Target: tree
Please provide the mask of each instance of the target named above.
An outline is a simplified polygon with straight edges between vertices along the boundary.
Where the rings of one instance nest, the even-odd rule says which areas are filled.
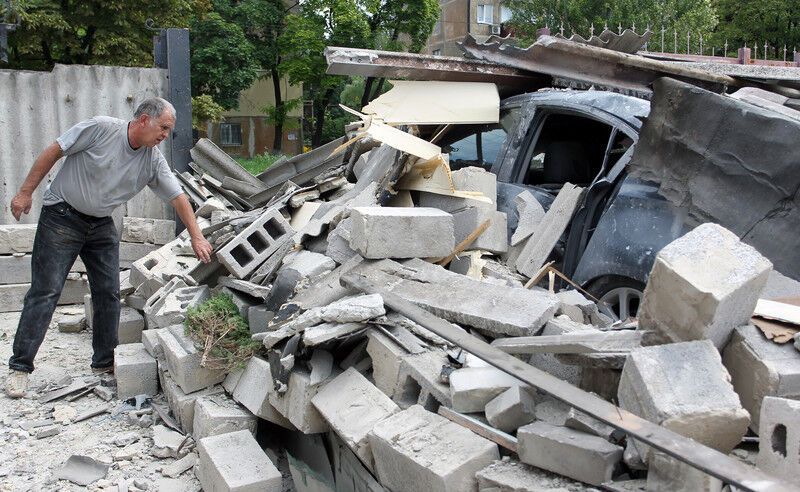
[[[737,47],[746,45],[759,47],[759,57],[763,52],[763,46],[765,42],[773,49],[778,48],[782,59],[782,50],[785,45],[790,53],[800,44],[800,17],[797,13],[800,8],[800,0],[779,1],[775,0],[762,0],[758,2],[734,2],[730,0],[716,0],[714,3],[720,19],[720,25],[715,35],[715,41],[717,45],[722,45],[727,40],[730,46]]]
[[[238,108],[239,93],[250,86],[257,76],[258,62],[255,56],[255,49],[252,43],[246,39],[243,31],[237,24],[225,20],[216,11],[191,22],[191,47],[192,95],[208,94],[219,104],[226,109]]]
[[[210,6],[207,0],[139,0],[133,9],[128,1],[121,0],[15,0],[11,4],[21,20],[21,25],[9,35],[9,67],[19,69],[50,70],[55,63],[72,64],[92,64],[130,66],[152,66],[152,30],[147,29],[146,20],[151,18],[155,27],[187,27],[192,17],[208,10]]]
[[[513,13],[510,24],[514,29],[517,36],[525,42],[534,41],[536,30],[548,26],[552,32],[558,32],[563,27],[566,37],[576,33],[588,38],[593,27],[596,35],[606,26],[615,31],[620,25],[624,28],[637,27],[637,31],[642,32],[649,26],[652,31],[660,33],[662,28],[672,33],[675,28],[684,35],[688,29],[697,35],[701,34],[709,35],[717,24],[717,18],[709,0],[613,0],[602,3],[591,0],[507,0],[505,3]],[[673,48],[673,38],[670,37],[668,47]]]

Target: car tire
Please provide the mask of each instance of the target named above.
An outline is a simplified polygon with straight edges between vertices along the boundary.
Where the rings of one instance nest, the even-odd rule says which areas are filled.
[[[598,305],[601,312],[615,320],[624,320],[636,317],[642,300],[645,286],[642,282],[630,278],[619,276],[605,276],[593,281],[587,290],[600,301]]]

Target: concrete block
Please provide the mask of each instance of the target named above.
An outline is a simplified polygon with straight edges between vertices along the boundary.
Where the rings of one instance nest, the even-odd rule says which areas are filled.
[[[343,264],[349,259],[358,254],[354,249],[350,247],[351,232],[353,222],[351,217],[346,217],[328,234],[325,255],[331,258],[338,264]]]
[[[245,369],[238,369],[229,373],[226,377],[222,384],[225,391],[230,395],[232,395],[238,382],[242,375]]]
[[[735,329],[730,342],[723,352],[722,360],[724,365],[729,372],[734,389],[740,398],[742,405],[751,415],[750,429],[758,434],[762,403],[765,397],[772,396],[793,399],[800,399],[800,353],[788,343],[781,345],[767,339],[759,329],[752,325],[746,325]]]
[[[164,282],[173,277],[187,274],[192,269],[199,264],[199,260],[193,256],[188,256],[182,253],[191,253],[191,246],[187,238],[180,236],[131,263],[130,283],[136,288],[149,278],[156,278]]]
[[[572,289],[570,290],[562,290],[556,294],[560,303],[556,316],[565,315],[577,323],[586,324],[597,324],[599,312],[597,304],[585,297],[576,290]]]
[[[229,288],[227,287],[222,287],[218,292],[229,296],[243,318],[248,321],[250,307],[256,305],[262,300],[247,295]]]
[[[275,391],[269,364],[266,360],[253,356],[248,362],[235,387],[232,395],[233,399],[241,404],[256,416],[291,430],[295,429],[291,422],[275,409],[269,401],[269,393]]]
[[[574,481],[550,473],[517,461],[505,457],[502,459],[494,462],[476,473],[479,492],[538,492],[550,490],[554,492],[564,492],[571,490],[570,486],[579,486]]]
[[[167,298],[174,290],[187,287],[186,283],[181,279],[177,278],[173,278],[161,287],[157,289],[154,293],[147,298],[142,309],[146,322],[148,328],[159,328],[169,325],[159,326],[157,323],[156,315],[165,304]],[[140,288],[148,288],[148,286],[155,287],[160,281],[153,278],[147,280],[140,285]],[[137,292],[140,290],[137,287]]]
[[[450,213],[469,206],[475,206],[490,210],[496,210],[497,196],[497,182],[496,175],[478,167],[467,167],[451,172],[451,178],[454,189],[461,191],[473,191],[480,192],[491,202],[485,202],[466,198],[462,198],[425,192],[420,192],[419,207],[433,207]]]
[[[555,426],[541,422],[534,422],[519,429],[517,433],[518,443],[518,453],[521,461],[531,465],[593,485],[599,485],[612,479],[613,470],[622,458],[623,448],[612,444],[601,438],[564,427]]]
[[[418,403],[429,411],[437,411],[440,404],[451,408],[453,404],[449,386],[441,381],[440,377],[443,366],[448,365],[447,355],[442,350],[431,350],[402,356],[396,384],[393,393],[393,400],[402,408],[407,408]]]
[[[763,401],[759,431],[760,438],[757,465],[759,469],[777,476],[800,487],[800,476],[797,472],[800,461],[800,401],[768,396]]]
[[[226,287],[230,290],[240,294],[247,298],[254,298],[254,300],[260,300],[262,301],[268,297],[271,287],[262,285],[245,280],[236,279],[229,276],[222,276],[217,279],[217,284]]]
[[[212,197],[202,203],[195,212],[196,217],[210,218],[216,212],[227,212],[227,208],[223,202],[219,199],[215,197]]]
[[[446,419],[419,406],[415,405],[377,423],[369,434],[369,441],[375,458],[376,472],[381,483],[391,490],[426,491],[435,492],[477,490],[476,473],[500,457],[497,445]]]
[[[4,284],[0,285],[0,312],[13,312],[22,310],[24,298],[30,288],[30,283],[22,283],[20,284]],[[89,293],[89,286],[87,281],[67,279],[57,304],[59,305],[76,304],[82,304],[85,295]]]
[[[531,422],[536,419],[535,411],[536,403],[530,391],[520,386],[512,386],[485,405],[485,414],[487,419],[492,426],[506,432],[514,432],[520,427]]]
[[[550,425],[561,426],[565,425],[567,419],[570,411],[570,406],[556,399],[549,395],[539,395],[536,404],[534,411],[537,420],[541,421]]]
[[[205,368],[201,366],[202,358],[202,351],[198,350],[193,340],[185,334],[183,325],[174,325],[163,331],[159,331],[158,335],[166,363],[172,377],[185,393],[191,393],[222,382],[225,378],[226,373],[222,370]]]
[[[6,224],[0,226],[0,255],[9,255],[17,253],[31,253],[33,250],[33,246],[36,230],[36,224]]]
[[[709,223],[703,224],[664,247],[657,255],[646,286],[639,314],[639,327],[653,330],[670,342],[710,339],[720,351],[727,344],[734,328],[748,323],[760,294],[768,279],[772,264],[752,247],[740,241],[736,235],[719,225]]]
[[[460,325],[469,325],[497,335],[529,336],[538,333],[541,328],[554,314],[558,306],[558,300],[554,295],[546,292],[515,288],[478,281],[449,271],[419,259],[413,259],[399,263],[389,260],[358,266],[358,271],[377,284],[382,285],[395,294],[437,315]]]
[[[129,307],[121,307],[118,333],[118,344],[138,343],[142,342],[142,335],[145,328],[145,318],[136,310]]]
[[[350,236],[350,246],[362,256],[369,259],[442,257],[450,255],[455,246],[453,216],[438,209],[428,208],[360,207],[354,207],[351,214],[352,228]]]
[[[499,255],[508,251],[507,218],[505,213],[477,207],[469,207],[465,209],[453,212],[455,243],[459,244],[485,221],[490,220],[488,228],[466,248],[470,250],[485,250]]]
[[[366,350],[372,361],[373,370],[372,375],[376,386],[388,396],[392,398],[397,384],[401,362],[401,358],[408,353],[393,340],[380,331],[374,330],[369,330],[367,334],[368,342]]]
[[[125,400],[140,394],[146,394],[154,397],[158,392],[158,383],[157,362],[144,348],[143,344],[139,343],[118,345],[114,351],[114,372],[117,384],[117,395],[120,400]]]
[[[255,270],[250,274],[250,281],[266,286],[271,284],[276,273],[283,263],[284,258],[294,249],[294,241],[289,237],[285,237],[280,243],[274,252]]]
[[[289,376],[286,392],[281,396],[274,392],[269,393],[269,402],[290,421],[297,429],[305,434],[312,434],[326,432],[330,429],[327,422],[312,403],[312,399],[328,381],[312,382],[312,374],[302,369],[295,368]]]
[[[58,330],[63,333],[77,333],[86,329],[86,320],[84,314],[75,314],[73,315],[63,315],[58,321]]]
[[[159,380],[168,404],[173,414],[183,430],[188,433],[193,433],[193,428],[195,405],[196,400],[201,397],[219,394],[223,393],[223,388],[217,385],[198,391],[191,393],[187,393],[182,390],[167,371],[159,368]]]
[[[654,452],[648,470],[646,486],[646,491],[659,492],[721,492],[724,484],[719,480],[693,467],[659,452]]]
[[[220,394],[216,395],[200,397],[195,400],[195,406],[192,433],[195,441],[211,436],[242,430],[247,430],[254,435],[257,425],[257,418],[246,409],[226,396]]]
[[[326,273],[336,268],[336,264],[333,260],[322,254],[302,250],[288,255],[284,258],[284,264],[278,270],[270,294],[265,303],[268,309],[275,311],[296,292],[314,283]]]
[[[453,405],[452,409],[462,413],[482,412],[490,401],[513,386],[522,386],[523,382],[494,367],[481,367],[477,368],[464,368],[453,371],[450,375],[450,388]]]
[[[149,243],[161,245],[166,244],[175,238],[175,221],[168,220],[127,216],[123,218],[123,225],[121,237],[121,241],[137,243]]]
[[[369,469],[374,470],[373,458],[368,439],[368,435],[375,425],[400,410],[396,404],[372,384],[354,368],[350,368],[331,381],[312,398],[312,404],[333,429],[359,457]]]
[[[187,310],[191,307],[195,307],[207,300],[210,296],[210,289],[204,285],[192,287],[178,287],[168,292],[166,287],[164,290],[165,293],[159,301],[151,306],[146,306],[145,311],[148,328],[160,328],[183,323],[185,319]]]
[[[271,461],[248,430],[234,432],[203,438],[198,441],[199,460],[197,470],[197,476],[205,492],[248,492],[252,491],[275,492],[282,492],[282,474]]]
[[[565,421],[565,426],[579,431],[595,435],[616,444],[622,442],[626,435],[624,432],[617,429],[602,422],[575,408],[570,408]]]
[[[119,251],[120,269],[128,269],[132,268],[133,263],[159,248],[161,246],[154,244],[124,242],[119,242]],[[133,287],[137,287],[134,284]]]
[[[639,348],[631,351],[624,366],[618,392],[619,406],[641,417],[727,454],[740,442],[746,431],[749,423],[749,414],[741,405],[738,397],[730,383],[730,376],[722,363],[718,352],[709,340]],[[632,440],[640,455],[649,463],[651,450],[641,442]]]
[[[532,354],[529,360],[529,364],[535,367],[572,384],[577,386],[580,382],[582,377],[583,368],[563,363],[553,354],[543,354]],[[590,331],[594,329],[593,327],[588,325],[577,323],[566,316],[562,315],[549,320],[541,332],[541,336],[549,336],[562,335],[578,331]]]
[[[282,243],[284,238],[292,236],[295,232],[277,208],[271,208],[255,221],[247,227],[232,240],[217,252],[217,259],[236,277],[242,279],[254,270],[270,256]]]

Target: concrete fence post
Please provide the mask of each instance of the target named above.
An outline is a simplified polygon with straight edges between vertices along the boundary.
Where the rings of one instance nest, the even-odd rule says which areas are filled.
[[[741,64],[746,65],[751,63],[751,49],[746,47],[738,48],[738,63]]]

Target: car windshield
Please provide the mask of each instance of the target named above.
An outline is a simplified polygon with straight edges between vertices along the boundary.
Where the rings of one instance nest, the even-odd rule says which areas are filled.
[[[478,166],[490,171],[496,161],[510,130],[514,127],[519,117],[519,107],[501,110],[499,123],[479,125],[465,125],[454,127],[444,136],[441,142],[442,150],[450,155],[450,169],[455,170],[470,166]]]

